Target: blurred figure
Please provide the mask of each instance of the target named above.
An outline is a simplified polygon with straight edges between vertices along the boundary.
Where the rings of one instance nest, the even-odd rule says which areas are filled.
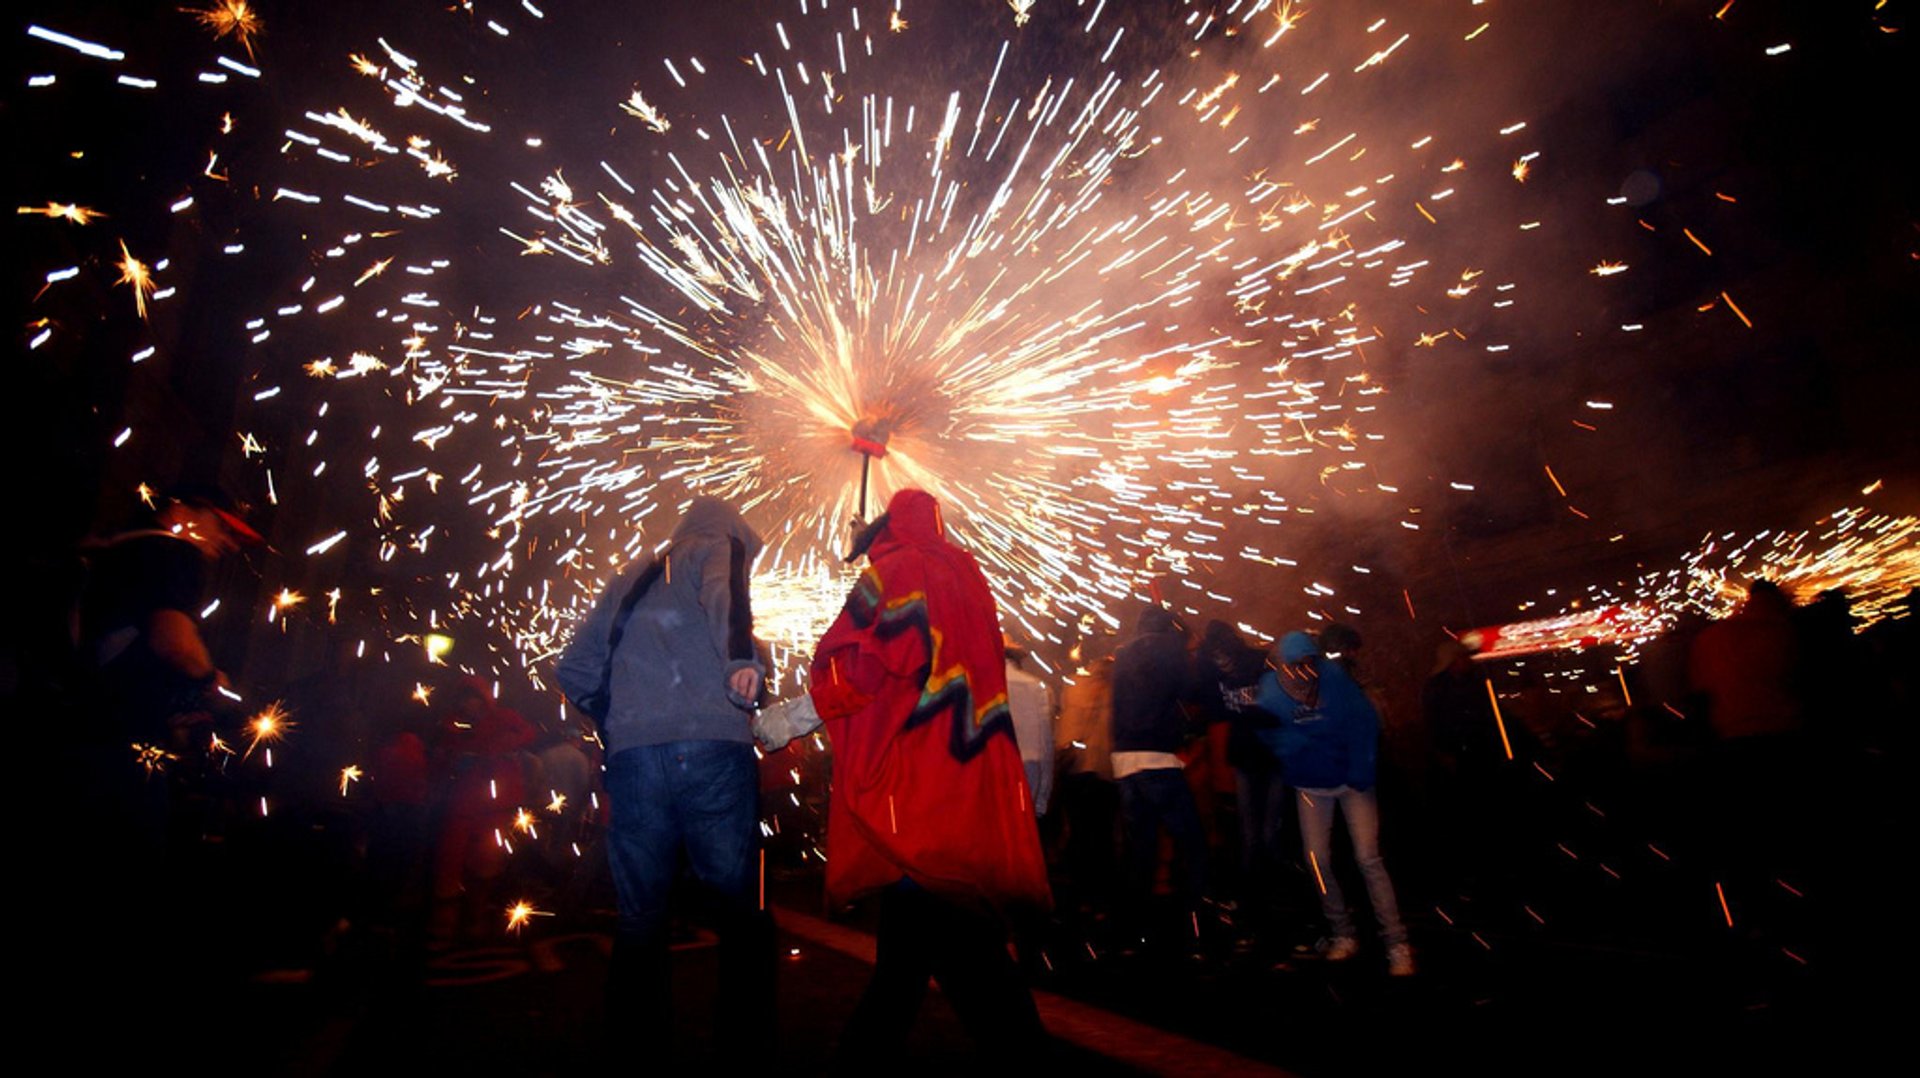
[[[1136,917],[1144,919],[1151,902],[1162,828],[1173,838],[1175,860],[1173,883],[1182,924],[1199,906],[1208,882],[1207,839],[1178,754],[1187,738],[1187,719],[1182,703],[1195,697],[1192,666],[1186,648],[1186,635],[1172,613],[1155,604],[1141,611],[1135,636],[1115,655],[1113,682],[1113,768],[1120,792],[1131,896]]]
[[[495,913],[507,905],[494,892],[508,858],[495,833],[510,825],[515,810],[526,803],[525,759],[522,754],[537,736],[534,727],[515,711],[497,702],[485,680],[471,676],[461,679],[439,721],[434,751],[438,772],[447,784],[434,860],[432,895],[434,906],[429,931],[433,941],[446,946],[461,932],[477,937],[495,929]],[[392,748],[402,754],[412,748],[403,740]]]
[[[224,803],[209,760],[217,721],[237,722],[238,705],[220,692],[229,685],[199,627],[210,575],[223,560],[262,541],[234,500],[217,486],[176,486],[133,528],[83,550],[86,583],[79,597],[74,697],[82,728],[63,732],[55,752],[68,754],[60,794],[74,814],[53,831],[64,845],[52,864],[66,866],[49,906],[56,912],[48,937],[68,942],[45,978],[35,977],[36,990],[129,1022],[131,1038],[178,1037],[186,1010],[182,1003],[219,951],[206,945],[210,933],[227,931],[230,911],[222,907],[226,847],[205,837],[224,822]]]
[[[689,505],[659,557],[639,560],[611,580],[585,621],[580,624],[554,671],[559,686],[575,702],[599,697],[611,818],[605,839],[620,910],[607,999],[608,1034],[625,1039],[638,1031],[651,1051],[666,1052],[672,1039],[669,899],[683,854],[694,875],[716,899],[721,940],[717,1040],[724,1054],[770,1053],[774,991],[773,925],[759,898],[758,775],[749,718],[766,674],[752,639],[750,569],[763,543],[737,510],[717,498],[699,497]]]
[[[424,708],[412,707],[388,719],[389,734],[375,744],[368,783],[374,810],[368,837],[369,911],[378,931],[391,937],[395,957],[414,957],[426,927],[434,849],[432,819],[433,777],[429,746],[425,736],[430,725]]]
[[[1435,667],[1423,690],[1422,702],[1434,761],[1447,780],[1465,789],[1484,789],[1506,756],[1509,740],[1503,741],[1499,723],[1494,714],[1487,679],[1475,666],[1470,649],[1451,638],[1438,645]]]
[[[1695,641],[1688,665],[1691,686],[1703,698],[1711,731],[1721,741],[1792,734],[1802,729],[1801,652],[1791,599],[1773,582],[1759,579],[1751,585],[1748,596],[1733,615],[1703,630]]]
[[[115,536],[88,553],[89,574],[81,614],[82,655],[95,674],[94,687],[115,741],[133,740],[179,752],[210,732],[211,712],[220,707],[216,690],[228,685],[228,678],[217,666],[199,630],[198,617],[206,602],[207,577],[213,566],[244,547],[262,544],[262,537],[243,519],[239,505],[219,487],[191,483],[173,489],[145,525]]]
[[[1063,690],[1056,740],[1061,769],[1059,800],[1066,833],[1061,858],[1071,893],[1070,903],[1077,908],[1103,907],[1119,887],[1119,872],[1115,852],[1119,797],[1113,778],[1111,742],[1113,638],[1105,634],[1088,637],[1080,645],[1080,669]]]
[[[1254,705],[1234,702],[1257,684],[1266,670],[1265,652],[1248,644],[1235,627],[1216,619],[1207,625],[1196,659],[1201,672],[1213,678],[1219,693],[1208,695],[1208,707],[1221,713],[1228,729],[1228,760],[1233,770],[1240,835],[1240,869],[1244,886],[1251,887],[1270,874],[1280,859],[1280,838],[1284,822],[1285,786],[1278,760],[1260,739],[1260,731],[1271,727],[1276,719]]]
[[[263,539],[242,517],[240,505],[217,486],[189,484],[173,488],[147,520],[87,551],[87,581],[80,608],[80,645],[88,726],[81,739],[87,746],[86,779],[99,785],[87,804],[102,816],[94,829],[110,843],[126,845],[105,860],[144,875],[158,870],[162,859],[198,845],[203,826],[212,826],[218,809],[202,782],[218,715],[237,722],[238,698],[222,694],[230,679],[217,666],[199,627],[210,572],[224,559]]]
[[[1516,838],[1511,821],[1503,818],[1502,807],[1512,802],[1517,792],[1508,751],[1519,731],[1510,724],[1504,733],[1494,711],[1490,680],[1474,663],[1470,649],[1450,637],[1438,646],[1434,671],[1423,686],[1422,705],[1430,752],[1429,781],[1432,815],[1428,828],[1445,869],[1453,874],[1464,898],[1519,870],[1512,851]]]
[[[1327,659],[1338,664],[1355,682],[1364,684],[1359,667],[1359,657],[1363,642],[1357,629],[1342,622],[1330,622],[1319,632],[1319,643]]]
[[[947,540],[936,501],[921,490],[896,492],[886,511],[861,533],[852,556],[870,559],[844,607],[815,650],[810,692],[832,742],[834,758],[826,878],[828,901],[836,907],[867,893],[882,893],[876,968],[841,1041],[842,1063],[859,1073],[893,1068],[931,978],[936,979],[970,1034],[1002,1066],[1029,1066],[1046,1041],[1035,1005],[1007,948],[1006,919],[1051,906],[1046,870],[1011,717],[1005,708],[1005,666],[995,603],[974,558]]]
[[[1702,852],[1731,904],[1742,903],[1749,918],[1755,902],[1772,898],[1776,889],[1768,882],[1783,873],[1790,877],[1807,868],[1822,839],[1824,806],[1804,807],[1789,793],[1810,774],[1834,768],[1803,735],[1805,666],[1794,604],[1775,583],[1763,579],[1752,582],[1747,598],[1731,616],[1704,629],[1694,643],[1688,666],[1690,682],[1704,706],[1712,736],[1697,785],[1703,819]],[[1821,671],[1822,679],[1839,671]]]
[[[1375,786],[1380,731],[1378,717],[1370,701],[1342,667],[1324,658],[1308,633],[1294,631],[1283,637],[1277,649],[1279,668],[1262,676],[1256,702],[1280,720],[1268,737],[1297,793],[1302,840],[1317,881],[1329,933],[1317,948],[1329,960],[1346,960],[1358,952],[1355,927],[1332,863],[1332,830],[1336,811],[1342,817],[1365,884],[1393,976],[1412,975],[1414,961],[1393,888],[1380,852],[1378,801]]]
[[[1047,686],[1023,667],[1028,654],[1008,637],[1004,640],[1008,704],[1036,815],[1045,816],[1050,808],[1055,770],[1054,714],[1051,692]]]

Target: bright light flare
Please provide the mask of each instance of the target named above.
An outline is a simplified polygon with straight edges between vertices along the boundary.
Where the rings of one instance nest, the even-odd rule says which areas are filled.
[[[551,912],[539,910],[526,900],[521,900],[506,909],[506,930],[517,935],[529,922],[532,917],[554,916]]]
[[[263,744],[269,744],[281,740],[294,725],[282,701],[275,701],[248,719],[247,726],[251,739],[246,752],[241,755],[243,759],[250,757],[254,750]]]

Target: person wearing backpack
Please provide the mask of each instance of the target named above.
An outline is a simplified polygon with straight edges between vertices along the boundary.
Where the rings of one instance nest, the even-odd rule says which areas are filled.
[[[653,559],[639,559],[611,581],[564,651],[554,673],[565,695],[598,721],[607,757],[605,784],[612,812],[606,842],[620,910],[607,996],[608,1028],[666,1053],[672,1042],[671,972],[668,901],[682,856],[715,901],[719,919],[721,980],[716,1041],[724,1052],[764,1047],[773,1009],[774,941],[772,921],[759,902],[758,773],[749,718],[766,676],[753,642],[748,572],[763,543],[737,510],[715,497],[699,497],[687,507],[666,549]]]

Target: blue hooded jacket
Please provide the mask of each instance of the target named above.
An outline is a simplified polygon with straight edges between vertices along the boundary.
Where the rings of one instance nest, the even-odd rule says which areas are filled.
[[[1283,663],[1310,665],[1317,675],[1317,698],[1312,705],[1301,703],[1285,690],[1276,671],[1268,670],[1260,680],[1256,704],[1279,719],[1277,726],[1259,731],[1261,739],[1282,761],[1286,783],[1296,788],[1329,789],[1345,785],[1356,790],[1370,790],[1376,783],[1380,724],[1376,709],[1356,682],[1339,665],[1324,659],[1308,634],[1293,631],[1281,639],[1279,659]]]

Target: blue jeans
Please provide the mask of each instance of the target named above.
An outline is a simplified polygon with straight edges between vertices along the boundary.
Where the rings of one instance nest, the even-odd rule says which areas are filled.
[[[1284,804],[1286,789],[1281,775],[1276,772],[1252,772],[1235,768],[1235,787],[1241,843],[1241,871],[1249,882],[1281,861],[1280,842],[1284,827]]]
[[[751,1042],[763,1041],[771,1023],[774,956],[772,924],[759,902],[758,774],[753,749],[749,744],[718,741],[684,741],[625,749],[611,759],[604,779],[612,810],[606,849],[620,909],[609,988],[609,1021],[629,1033],[636,1024],[664,1036],[672,1022],[668,944],[669,900],[684,855],[691,872],[713,899],[720,938],[720,1046],[744,1044],[728,1031],[737,1030]]]
[[[1151,896],[1158,861],[1160,828],[1164,825],[1173,842],[1176,863],[1173,883],[1183,908],[1196,908],[1207,884],[1207,841],[1192,794],[1181,768],[1158,768],[1136,772],[1118,780],[1131,886],[1135,902],[1144,904]]]
[[[1379,848],[1379,814],[1375,790],[1355,790],[1345,785],[1328,789],[1301,788],[1296,791],[1302,840],[1320,889],[1322,909],[1333,937],[1354,938],[1354,924],[1332,865],[1332,831],[1336,806],[1346,823],[1347,830],[1384,943],[1389,946],[1407,942],[1407,934],[1399,914],[1396,897]]]

